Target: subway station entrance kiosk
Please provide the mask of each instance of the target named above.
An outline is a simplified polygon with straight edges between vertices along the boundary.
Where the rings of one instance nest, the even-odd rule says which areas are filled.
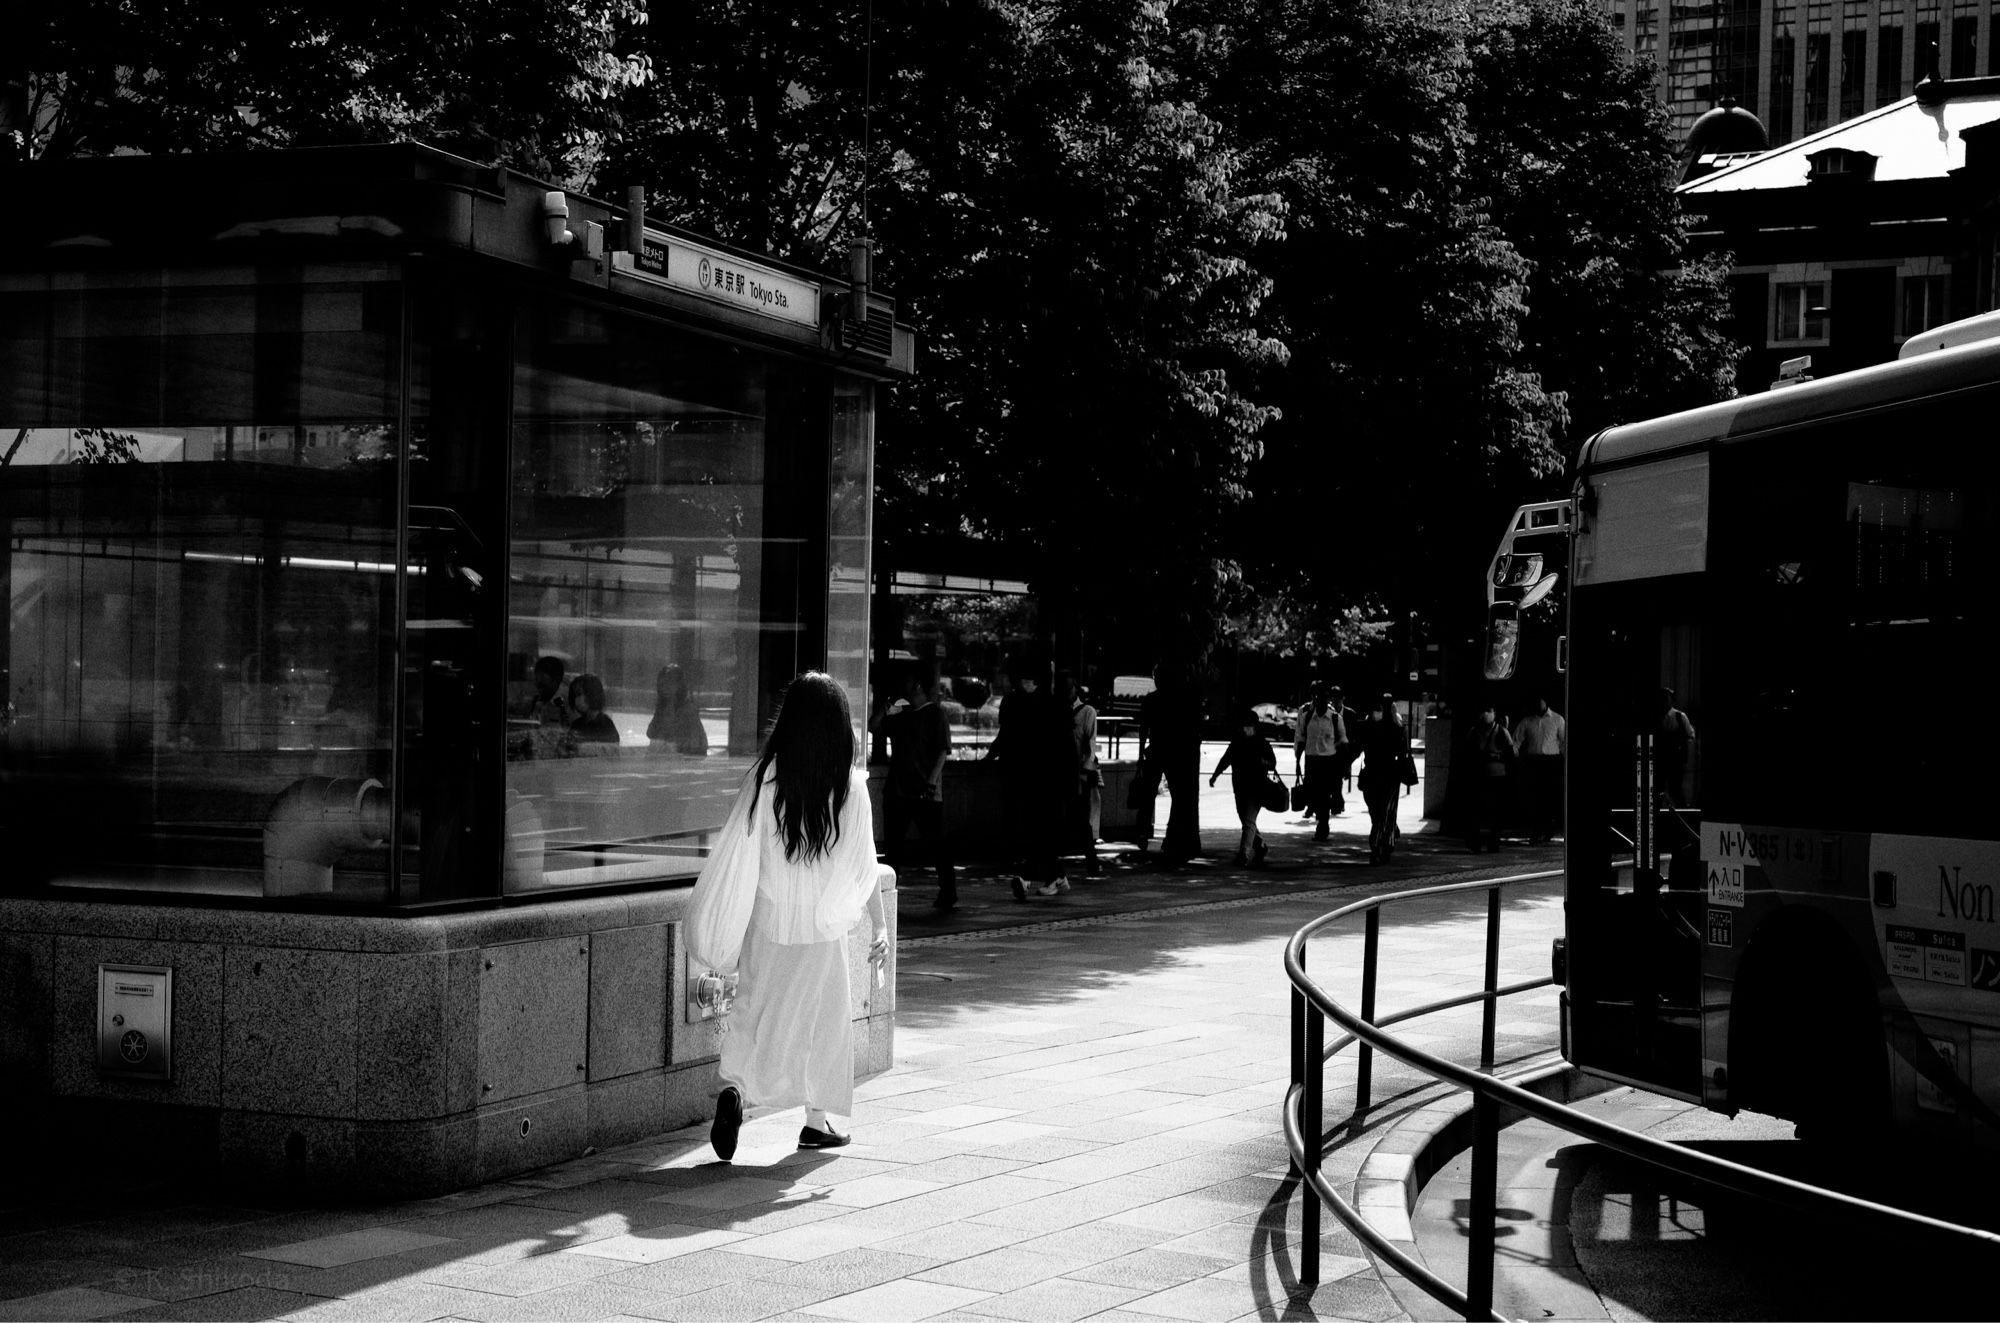
[[[691,885],[787,680],[806,667],[830,670],[865,714],[874,390],[913,371],[914,339],[879,292],[677,232],[503,169],[404,145],[211,157],[129,157],[23,167],[0,236],[0,1025],[1,1104],[45,1134],[65,1121],[200,1151],[241,1175],[389,1193],[444,1191],[683,1125],[710,1109],[718,1031],[709,1008],[690,1000],[677,926]],[[889,1065],[893,983],[878,991],[855,953],[857,1071]]]

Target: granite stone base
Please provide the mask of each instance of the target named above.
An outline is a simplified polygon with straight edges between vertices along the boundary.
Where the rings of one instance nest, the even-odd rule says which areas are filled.
[[[682,928],[690,887],[623,896],[549,900],[530,906],[438,916],[368,917],[55,900],[0,900],[0,1073],[11,1085],[1,1104],[16,1132],[111,1146],[261,1187],[414,1198],[492,1180],[690,1124],[709,1115],[716,1090],[716,1023],[687,1020]],[[96,1046],[97,967],[108,962],[173,968],[173,1077],[156,1082],[102,1074]],[[857,1076],[877,1074],[893,1062],[894,969],[875,987],[865,921],[848,942]],[[880,884],[893,925],[895,875],[884,868]]]

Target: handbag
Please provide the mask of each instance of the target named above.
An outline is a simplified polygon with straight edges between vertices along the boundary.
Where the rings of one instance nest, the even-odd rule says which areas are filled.
[[[1287,786],[1280,774],[1274,768],[1266,768],[1264,774],[1264,779],[1260,787],[1259,806],[1268,811],[1283,812],[1291,800],[1291,787]]]
[[[1405,787],[1413,788],[1418,784],[1419,778],[1418,772],[1412,754],[1404,753],[1398,758],[1398,778]]]
[[[1296,779],[1290,790],[1290,810],[1297,812],[1304,812],[1308,806],[1309,793],[1302,776]]]

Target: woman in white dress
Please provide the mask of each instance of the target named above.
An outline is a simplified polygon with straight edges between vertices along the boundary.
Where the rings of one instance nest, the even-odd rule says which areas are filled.
[[[808,671],[788,687],[774,725],[718,838],[691,903],[688,939],[691,960],[719,971],[736,970],[740,979],[733,1009],[724,1022],[720,1067],[722,1083],[710,1136],[718,1158],[732,1158],[745,1111],[806,1107],[799,1143],[802,1148],[838,1148],[850,1140],[827,1115],[852,1116],[853,1074],[847,935],[865,911],[874,923],[873,960],[887,956],[887,925],[880,893],[866,771],[855,766],[855,742],[848,697],[829,675]]]

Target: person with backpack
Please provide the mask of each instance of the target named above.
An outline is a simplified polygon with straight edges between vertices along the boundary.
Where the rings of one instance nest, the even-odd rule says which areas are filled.
[[[1342,783],[1347,769],[1344,763],[1350,743],[1338,686],[1318,690],[1310,703],[1300,712],[1295,725],[1295,773],[1303,776],[1307,794],[1307,806],[1316,819],[1315,841],[1326,841],[1330,836],[1329,818],[1344,813]]]

